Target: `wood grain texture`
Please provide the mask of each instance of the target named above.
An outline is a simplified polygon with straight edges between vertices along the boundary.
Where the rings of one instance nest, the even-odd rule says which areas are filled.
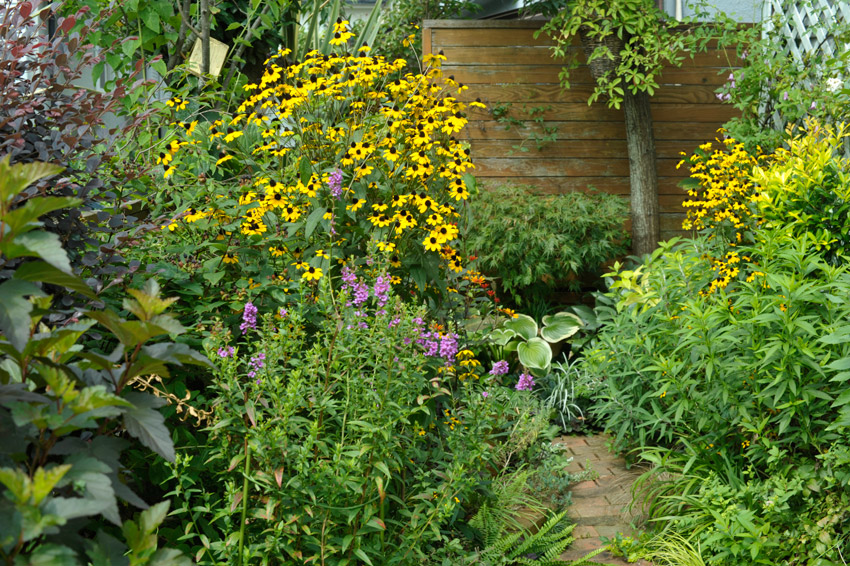
[[[587,101],[596,85],[584,63],[570,72],[570,90],[561,89],[559,76],[564,62],[551,59],[551,40],[542,33],[536,39],[533,34],[543,23],[539,21],[490,21],[427,21],[423,27],[423,44],[434,53],[441,51],[447,59],[443,64],[443,75],[469,87],[457,97],[464,102],[479,100],[488,106],[487,110],[469,109],[469,125],[456,137],[470,142],[476,178],[482,191],[494,184],[513,184],[531,187],[542,194],[559,194],[576,191],[600,191],[628,198],[631,191],[623,110],[608,108],[603,100],[589,107]],[[657,80],[660,85],[650,101],[657,156],[659,221],[662,239],[686,234],[681,228],[686,213],[682,203],[689,197],[679,185],[688,175],[687,167],[677,168],[683,153],[690,154],[701,144],[715,139],[722,124],[738,114],[735,109],[716,100],[716,90],[726,82],[730,70],[742,65],[733,48],[720,49],[712,42],[706,52],[686,56],[680,67],[667,66]],[[585,57],[577,39],[570,49],[582,64]],[[492,111],[520,120],[516,123],[498,122]],[[542,141],[552,132],[555,141]]]
[[[554,130],[555,139],[563,140],[614,139],[625,140],[625,128],[622,122],[589,121],[577,120],[575,121],[554,121],[544,124]],[[534,124],[516,128],[512,127],[506,128],[504,124],[493,120],[470,122],[458,136],[458,139],[479,139],[526,140],[534,134],[544,135],[543,128]],[[678,122],[656,121],[654,125],[656,140],[671,140],[696,141],[695,146],[706,141],[714,140],[722,123]]]
[[[504,106],[504,117],[528,121],[543,120],[547,122],[554,121],[623,121],[623,111],[597,104],[589,106],[585,103],[555,103],[534,104],[522,103],[513,103]],[[737,110],[729,105],[706,104],[670,103],[652,105],[652,116],[655,121],[697,122],[722,123],[739,114]],[[492,105],[487,109],[472,108],[466,115],[470,121],[492,120],[493,111],[499,111],[499,105]]]

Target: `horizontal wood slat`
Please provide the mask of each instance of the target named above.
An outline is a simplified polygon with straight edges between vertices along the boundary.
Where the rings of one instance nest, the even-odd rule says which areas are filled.
[[[546,60],[556,64],[563,64],[565,60],[553,59],[550,46],[546,45],[532,46],[528,45],[524,46],[453,46],[438,44],[431,46],[447,58],[443,66],[488,65],[537,65]],[[683,64],[701,67],[740,67],[740,61],[732,51],[714,49],[692,55],[684,54]],[[584,60],[582,49],[577,46],[569,51]]]
[[[565,90],[556,84],[477,84],[459,94],[458,100],[468,102],[479,100],[492,107],[500,103],[525,103],[532,105],[555,103],[579,103],[587,106],[587,99],[593,91],[593,85],[572,84],[570,89]],[[717,104],[716,87],[709,85],[680,85],[676,86],[662,85],[651,98],[654,105],[670,103]]]
[[[490,156],[502,156],[506,158],[526,159],[530,157],[551,158],[573,158],[577,157],[600,158],[610,158],[627,157],[626,141],[622,139],[612,139],[573,141],[561,141],[549,143],[545,143],[538,149],[533,141],[513,140],[482,139],[472,142],[473,155]],[[692,141],[660,140],[655,143],[658,158],[681,159],[683,152],[689,155],[693,153],[697,146]]]
[[[460,66],[443,63],[443,76],[452,76],[457,82],[470,86],[478,84],[559,84],[559,74],[562,67],[557,64],[523,65],[506,66],[502,65],[468,65]],[[684,66],[680,68],[667,68],[656,80],[659,85],[677,84],[694,85],[713,85],[718,87],[724,84],[728,75],[725,67],[692,67]],[[586,65],[571,70],[569,79],[571,84],[595,84]]]
[[[570,71],[570,90],[561,89],[559,75],[564,62],[551,59],[551,40],[542,33],[536,39],[533,34],[543,23],[539,21],[425,21],[423,43],[433,54],[441,52],[446,58],[442,65],[443,74],[468,87],[457,98],[466,102],[481,100],[488,108],[468,110],[469,125],[456,137],[470,142],[476,177],[483,190],[494,184],[513,184],[531,187],[544,195],[596,190],[625,197],[630,193],[629,168],[622,111],[608,108],[603,101],[588,107],[587,101],[595,85],[586,64]],[[679,184],[688,175],[687,168],[676,169],[683,153],[690,154],[701,144],[715,139],[722,124],[739,114],[735,109],[718,101],[715,91],[726,82],[730,69],[741,66],[733,48],[718,48],[715,41],[706,52],[686,56],[680,67],[667,66],[658,80],[660,86],[651,99],[656,141],[661,233],[664,238],[682,235],[686,194]],[[569,50],[583,63],[584,54],[577,39]],[[497,114],[503,116],[503,122],[495,120]]]
[[[504,117],[524,120],[565,121],[581,120],[586,121],[623,121],[623,111],[600,105],[589,106],[585,103],[563,103],[535,104],[513,103],[503,107],[505,110]],[[714,104],[707,105],[670,103],[672,104],[657,105],[652,106],[653,120],[658,121],[723,123],[739,113],[733,106]],[[491,120],[494,112],[499,112],[499,105],[492,105],[486,109],[471,108],[467,115],[470,121]]]
[[[546,123],[545,127],[553,129],[557,140],[593,139],[625,139],[625,125],[621,122],[551,121]],[[653,126],[656,140],[694,140],[696,145],[714,140],[722,123],[676,122],[666,122],[656,121]],[[534,124],[522,127],[506,129],[504,124],[491,120],[472,122],[456,137],[460,139],[506,139],[519,140],[528,139],[532,134],[545,135],[543,127]]]

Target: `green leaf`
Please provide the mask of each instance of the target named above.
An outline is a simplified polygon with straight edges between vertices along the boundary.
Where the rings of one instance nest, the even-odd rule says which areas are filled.
[[[309,181],[312,174],[312,165],[310,161],[309,157],[305,156],[301,160],[299,165],[300,177],[301,181],[305,186]]]
[[[164,404],[164,401],[152,395],[132,391],[123,393],[123,397],[134,405],[126,409],[124,416],[124,425],[128,433],[139,439],[141,443],[154,451],[170,462],[175,462],[174,445],[161,413],[156,409]]]
[[[32,488],[31,481],[27,475],[23,470],[15,468],[0,468],[0,484],[4,485],[8,490],[14,501],[25,504],[29,501],[32,493]]]
[[[508,329],[495,329],[490,332],[488,339],[492,342],[501,346],[505,346],[509,341],[518,334],[512,330]]]
[[[504,328],[514,331],[517,334],[528,340],[537,336],[538,328],[534,319],[528,315],[522,314],[517,314],[515,317],[509,320],[504,323]]]
[[[56,485],[71,468],[71,465],[66,464],[53,467],[47,470],[43,468],[38,468],[32,478],[32,503],[37,506],[47,497]]]
[[[80,278],[73,274],[65,272],[52,265],[43,261],[32,261],[23,264],[15,270],[14,278],[20,280],[34,282],[41,282],[68,288],[80,293],[90,298],[96,298],[96,295],[91,288]]]
[[[579,317],[570,313],[562,313],[552,316],[545,316],[543,319],[544,326],[541,330],[541,336],[550,343],[556,343],[566,339],[574,335],[582,326],[582,322]]]
[[[30,314],[32,310],[32,305],[25,297],[29,295],[38,296],[46,296],[39,288],[29,282],[12,279],[0,284],[0,297],[4,297],[0,304],[0,332],[18,352],[23,351],[29,338],[31,322]]]
[[[362,549],[358,548],[353,551],[355,555],[359,558],[364,562],[370,566],[373,566],[372,562],[368,556]]]
[[[151,62],[151,66],[160,76],[164,77],[168,74],[167,66],[166,62],[161,58],[155,60]]]
[[[321,221],[326,211],[324,208],[318,207],[310,214],[306,222],[305,229],[305,239],[309,238],[314,231],[320,220]]]
[[[159,34],[161,30],[160,18],[158,13],[155,11],[150,9],[146,9],[141,15],[141,19],[142,19],[146,27],[155,33]]]
[[[39,230],[25,233],[15,237],[10,243],[8,242],[3,245],[3,250],[10,259],[18,257],[38,257],[66,273],[72,273],[67,253],[63,248],[59,235]]]
[[[51,543],[43,543],[38,546],[30,556],[26,566],[79,566],[80,564],[74,551],[68,547]]]
[[[9,212],[4,216],[3,220],[10,228],[13,233],[20,234],[28,224],[34,226],[39,217],[51,211],[74,207],[81,203],[81,199],[69,197],[41,197],[39,198],[31,198],[22,206]]]
[[[538,337],[534,337],[524,343],[520,343],[517,347],[517,351],[519,358],[521,364],[527,368],[532,369],[544,370],[549,368],[552,358],[552,351],[548,343],[544,340]]]
[[[108,328],[111,333],[125,346],[129,348],[134,347],[138,344],[135,334],[129,330],[124,329],[123,325],[126,321],[117,315],[114,311],[108,310],[102,311],[86,311],[86,316],[95,320],[104,326]]]
[[[60,173],[65,168],[57,165],[40,162],[10,165],[10,155],[7,154],[0,162],[0,201],[7,203],[21,192],[28,186],[43,178]]]

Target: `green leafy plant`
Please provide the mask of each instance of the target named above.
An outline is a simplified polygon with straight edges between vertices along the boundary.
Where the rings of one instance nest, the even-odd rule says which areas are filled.
[[[561,511],[548,518],[544,524],[535,531],[521,530],[510,532],[502,522],[488,513],[479,512],[471,521],[472,525],[478,527],[482,532],[485,546],[481,553],[483,560],[488,563],[506,566],[523,565],[544,565],[553,566],[566,563],[559,560],[559,556],[574,540],[571,534],[575,525],[567,525],[567,511]],[[604,551],[604,547],[590,553],[581,559],[568,563],[577,566],[584,563],[594,556]]]
[[[515,304],[522,307],[550,295],[553,288],[562,287],[578,291],[584,281],[591,285],[602,270],[604,264],[628,253],[629,239],[624,227],[628,211],[627,203],[620,197],[599,193],[574,192],[557,195],[538,195],[528,188],[499,185],[482,188],[477,198],[470,201],[471,217],[467,246],[479,257],[479,270],[496,279],[500,291],[508,295]]]
[[[845,18],[829,16],[823,8],[812,2],[779,2],[772,18],[765,19],[752,26],[729,28],[720,37],[720,46],[734,47],[740,67],[729,69],[727,82],[718,90],[718,98],[741,111],[741,116],[732,119],[723,126],[730,136],[744,143],[752,153],[759,147],[768,152],[780,147],[789,136],[788,126],[802,126],[807,119],[814,118],[824,124],[836,125],[848,119],[847,111],[850,87],[846,79],[846,70],[850,61],[850,51],[846,47],[850,34],[850,23]],[[794,18],[800,9],[813,14],[799,32],[811,40],[798,39],[799,45],[786,36],[787,30],[796,30],[800,24]]]
[[[324,277],[315,290],[307,283],[297,291],[304,297],[262,317],[250,302],[244,308],[241,335],[234,336],[221,325],[214,328],[206,347],[221,363],[207,390],[214,415],[203,460],[180,458],[166,486],[177,501],[181,524],[169,527],[183,535],[187,551],[201,563],[253,564],[263,560],[302,562],[321,559],[327,564],[409,564],[459,535],[468,513],[491,483],[491,476],[511,463],[520,467],[548,424],[548,414],[532,396],[499,385],[495,376],[484,374],[472,351],[462,348],[457,333],[427,324],[425,310],[407,304],[393,293],[379,255],[370,266],[343,268],[341,284]],[[212,478],[201,483],[194,478],[203,461]]]
[[[529,107],[524,109],[526,117],[518,117],[511,114],[512,103],[504,103],[490,109],[491,115],[502,125],[507,132],[513,129],[520,131],[526,128],[528,122],[532,122],[540,127],[531,132],[519,145],[512,146],[509,156],[515,151],[524,152],[530,151],[525,142],[531,141],[537,151],[541,151],[556,140],[557,127],[546,125],[543,117],[546,111],[551,110],[551,105]]]
[[[64,175],[43,175],[25,191],[16,193],[15,207],[34,197],[60,198],[41,202],[65,203],[46,210],[39,216],[45,231],[54,234],[63,244],[74,272],[88,280],[98,293],[136,271],[139,265],[126,258],[127,245],[153,227],[139,220],[137,212],[139,200],[143,195],[147,167],[134,160],[119,163],[119,157],[127,154],[149,113],[126,116],[120,128],[114,125],[114,114],[121,114],[121,103],[131,84],[140,79],[140,73],[134,72],[119,80],[107,94],[79,86],[88,70],[103,57],[88,44],[93,15],[77,11],[60,18],[51,4],[36,12],[30,2],[21,2],[0,11],[0,156],[8,156],[11,163],[47,162],[62,168]],[[58,286],[51,288],[56,308],[51,317],[62,318],[61,311],[84,307],[75,301],[80,297]],[[0,273],[0,281],[6,280],[17,261],[13,255],[8,255]],[[49,21],[57,22],[55,33],[50,34]],[[72,207],[67,202],[72,199],[77,199]]]
[[[641,483],[648,514],[667,532],[689,533],[709,564],[740,564],[815,563],[833,555],[850,537],[844,523],[844,503],[850,495],[839,479],[846,475],[850,395],[845,386],[848,376],[848,303],[843,298],[850,290],[850,276],[844,252],[841,216],[820,224],[822,206],[842,207],[849,163],[839,156],[844,138],[829,128],[811,124],[808,130],[792,138],[787,148],[742,176],[754,186],[753,196],[737,209],[750,227],[729,243],[723,222],[709,225],[700,236],[666,243],[641,266],[624,272],[595,309],[603,325],[594,348],[585,356],[587,367],[602,382],[594,412],[604,420],[619,449],[634,447],[638,456],[654,466]],[[718,161],[705,180],[723,170]]]
[[[168,511],[167,501],[143,512],[138,521],[122,522],[117,499],[146,510],[147,504],[120,479],[125,474],[119,456],[130,443],[118,434],[127,434],[166,459],[174,459],[174,446],[159,409],[165,402],[153,395],[132,390],[135,378],[154,372],[167,377],[169,365],[210,365],[207,359],[183,345],[171,342],[148,343],[156,338],[183,333],[183,327],[165,311],[172,300],[159,299],[157,284],[151,280],[144,290],[130,290],[123,307],[139,319],[127,321],[111,310],[85,311],[84,318],[53,329],[44,323],[51,310],[51,299],[37,283],[59,284],[87,296],[94,296],[86,284],[72,273],[69,261],[57,235],[41,230],[40,215],[77,204],[78,200],[60,197],[31,197],[21,206],[12,206],[17,196],[38,179],[58,172],[62,169],[42,162],[10,166],[8,157],[0,162],[0,263],[16,258],[27,258],[0,287],[4,297],[0,311],[0,424],[5,435],[0,457],[0,556],[8,563],[78,564],[83,552],[93,564],[188,564],[181,554],[169,549],[157,549],[156,529]],[[109,355],[84,347],[81,340],[98,321],[118,344]],[[103,519],[124,530],[125,546],[104,529]],[[93,540],[80,533],[82,525],[99,531]]]
[[[576,315],[566,311],[544,316],[540,328],[532,317],[522,314],[517,314],[501,323],[498,327],[490,332],[489,339],[492,343],[503,347],[505,353],[516,352],[521,365],[536,376],[543,377],[549,373],[554,355],[553,346],[563,347],[562,342],[576,333],[582,327],[582,320]]]
[[[197,298],[218,291],[216,299],[203,305],[208,311],[227,303],[238,309],[243,292],[263,306],[285,301],[294,280],[313,281],[338,273],[340,261],[360,261],[377,249],[390,259],[392,277],[416,296],[425,296],[438,303],[456,299],[447,286],[456,280],[455,291],[463,287],[460,231],[464,222],[467,200],[475,187],[468,145],[451,137],[465,126],[464,105],[449,95],[461,88],[456,84],[437,88],[430,81],[439,71],[440,57],[430,57],[426,74],[399,76],[400,64],[369,55],[369,46],[333,57],[312,52],[296,65],[283,66],[286,51],[269,60],[262,82],[252,85],[237,114],[223,115],[213,123],[177,125],[160,159],[170,188],[156,204],[156,210],[173,215],[162,236],[149,241],[162,260],[155,266],[180,283],[179,292]],[[345,21],[335,23],[331,47],[342,50],[353,35]]]

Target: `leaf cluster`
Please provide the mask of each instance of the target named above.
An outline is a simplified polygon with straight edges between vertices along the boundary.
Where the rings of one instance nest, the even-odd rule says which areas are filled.
[[[479,267],[485,273],[498,279],[500,289],[509,294],[513,301],[521,306],[550,293],[553,287],[564,286],[571,289],[578,289],[583,278],[597,276],[603,264],[624,255],[628,250],[629,238],[624,226],[629,204],[620,197],[594,192],[589,193],[573,192],[556,195],[538,195],[529,188],[502,186],[482,188],[477,198],[471,201],[471,217],[467,246],[479,259]]]
[[[87,45],[92,16],[82,12],[60,18],[49,6],[36,13],[28,1],[19,5],[0,10],[0,155],[10,156],[12,163],[47,162],[64,168],[63,175],[41,176],[36,183],[17,193],[14,201],[6,206],[22,207],[32,198],[64,199],[65,204],[45,210],[39,215],[45,230],[68,251],[73,271],[84,276],[97,291],[118,282],[121,276],[138,268],[138,264],[129,262],[124,257],[128,244],[151,227],[139,222],[133,211],[138,204],[147,168],[133,161],[118,162],[118,156],[124,153],[121,135],[130,138],[146,118],[145,113],[127,119],[122,127],[112,127],[113,114],[120,114],[121,101],[139,75],[134,72],[107,94],[78,86],[87,69],[102,59],[102,54]],[[55,286],[56,305],[67,309],[75,305],[74,296]],[[7,264],[0,266],[0,281],[8,280],[13,269],[21,262],[7,254]],[[57,30],[50,36],[48,23],[56,18]],[[72,31],[77,22],[81,26],[79,31]],[[72,198],[76,206],[68,205]]]
[[[698,237],[667,242],[639,268],[621,272],[607,295],[599,297],[596,311],[603,324],[596,348],[587,356],[587,366],[603,383],[594,412],[604,419],[619,448],[637,447],[638,454],[657,468],[645,483],[650,515],[677,532],[692,534],[717,564],[805,563],[830,556],[850,537],[841,507],[850,494],[839,478],[846,476],[848,431],[850,424],[850,359],[847,296],[850,280],[842,236],[848,164],[839,154],[844,135],[813,123],[807,131],[791,138],[790,147],[751,171],[746,180],[759,186],[749,210],[753,221],[741,242],[725,240],[722,223],[713,225]],[[740,268],[726,274],[729,282],[718,287],[716,257],[740,257]]]
[[[41,163],[10,166],[8,157],[0,163],[0,262],[10,258],[28,258],[0,288],[5,299],[0,303],[0,424],[5,440],[0,455],[0,556],[10,563],[26,559],[31,563],[79,565],[83,556],[91,564],[187,564],[179,554],[167,549],[157,550],[156,529],[167,513],[167,502],[151,508],[122,481],[121,453],[131,442],[119,436],[125,433],[166,459],[174,460],[174,446],[159,409],[165,402],[150,394],[133,391],[132,384],[137,377],[153,373],[168,376],[168,365],[211,365],[207,359],[183,345],[160,341],[164,336],[182,334],[183,327],[165,311],[172,300],[159,298],[157,284],[152,281],[142,290],[132,290],[123,307],[138,319],[128,321],[112,310],[85,311],[85,318],[52,329],[43,322],[51,311],[51,299],[38,284],[61,285],[86,296],[94,296],[86,284],[72,273],[69,260],[57,236],[41,229],[40,215],[77,204],[75,200],[61,197],[32,197],[23,206],[12,209],[10,204],[31,183],[58,172],[58,167]],[[119,344],[109,355],[85,348],[81,340],[98,321]],[[80,529],[104,527],[103,519],[124,531],[126,546],[103,529],[90,541]],[[118,500],[144,510],[139,520],[122,523]]]
[[[632,93],[645,92],[652,96],[659,86],[657,80],[665,65],[681,66],[686,54],[692,57],[694,53],[703,50],[714,33],[714,26],[693,26],[699,17],[687,18],[683,21],[671,21],[652,0],[582,0],[563,3],[535,2],[527,7],[526,11],[541,10],[550,18],[535,35],[546,34],[553,40],[552,55],[557,60],[566,60],[559,77],[564,89],[570,88],[570,72],[579,66],[578,51],[572,47],[576,38],[581,37],[591,69],[595,69],[594,62],[600,62],[599,71],[594,70],[595,88],[588,100],[589,105],[598,100],[605,101],[609,107],[620,108],[626,90]]]

